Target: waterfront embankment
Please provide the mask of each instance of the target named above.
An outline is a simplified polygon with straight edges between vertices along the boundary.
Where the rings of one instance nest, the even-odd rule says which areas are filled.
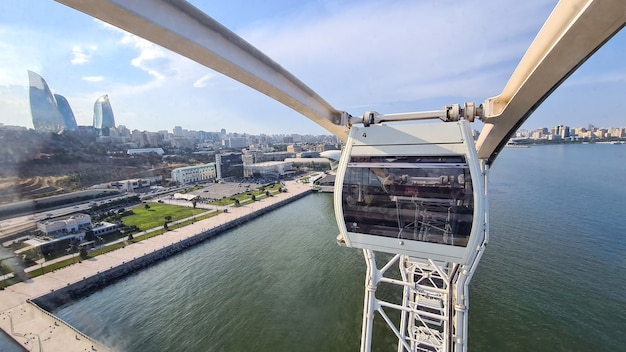
[[[120,278],[181,251],[209,238],[302,197],[311,192],[310,187],[294,182],[287,182],[288,191],[262,200],[231,209],[227,212],[166,233],[84,261],[80,263],[11,286],[0,292],[0,328],[28,351],[57,350],[69,351],[108,350],[104,346],[84,335],[45,310],[84,296]]]

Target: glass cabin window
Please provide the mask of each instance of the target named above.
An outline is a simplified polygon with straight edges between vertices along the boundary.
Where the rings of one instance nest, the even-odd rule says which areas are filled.
[[[349,232],[466,247],[472,226],[473,210],[473,194],[472,183],[468,166],[463,156],[424,157],[402,156],[353,156],[348,164],[343,185],[342,198],[344,219]]]

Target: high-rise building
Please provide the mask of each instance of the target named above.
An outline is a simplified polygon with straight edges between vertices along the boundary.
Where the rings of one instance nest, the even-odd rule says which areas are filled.
[[[28,70],[29,78],[29,93],[31,113],[34,129],[39,131],[60,132],[64,130],[77,130],[77,125],[76,120],[71,108],[66,98],[58,94],[52,94],[45,80],[40,75]]]
[[[216,162],[215,161],[216,169],[216,175],[217,179],[238,178],[243,177],[243,170],[242,153],[227,153],[225,154],[215,154]]]
[[[239,136],[241,137],[230,137],[228,141],[229,141],[229,147],[233,149],[240,149],[248,147],[248,141],[247,137],[243,136]]]
[[[54,94],[57,104],[58,111],[60,112],[65,130],[77,130],[77,125],[74,114],[67,100],[64,96],[58,94]]]
[[[109,136],[109,129],[115,127],[115,122],[113,113],[111,105],[109,100],[108,95],[104,95],[97,99],[94,105],[93,126],[102,136]]]
[[[39,75],[31,71],[28,71],[29,79],[29,98],[34,129],[40,131],[60,132],[64,129],[63,118],[57,107],[57,102],[50,90],[45,80]]]
[[[562,139],[565,139],[570,137],[570,127],[568,126],[561,125],[560,128],[560,134]]]

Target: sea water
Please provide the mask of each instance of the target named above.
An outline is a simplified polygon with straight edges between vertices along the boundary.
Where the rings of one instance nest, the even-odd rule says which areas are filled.
[[[54,313],[82,331],[118,351],[355,351],[359,350],[363,303],[365,263],[359,250],[339,247],[335,242],[337,232],[331,194],[313,194],[122,280]],[[490,170],[490,242],[470,286],[469,350],[477,351],[624,351],[626,342],[626,145],[583,145],[577,144],[505,149]],[[396,344],[393,335],[377,320],[373,351],[396,351]]]

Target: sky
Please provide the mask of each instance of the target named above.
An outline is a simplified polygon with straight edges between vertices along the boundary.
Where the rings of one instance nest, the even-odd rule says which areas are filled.
[[[319,0],[209,1],[194,0],[190,2],[261,50],[301,80],[337,109],[356,115],[372,110],[383,114],[439,109],[448,104],[475,101],[478,105],[488,98],[499,94],[527,48],[556,4],[555,0],[518,1],[514,0],[424,1]],[[2,0],[0,6],[0,124],[32,127],[28,95],[28,70],[38,73],[46,80],[51,90],[66,97],[73,110],[79,125],[92,125],[93,103],[99,97],[108,93],[117,124],[144,131],[171,130],[176,126],[191,130],[220,131],[259,134],[327,134],[326,130],[301,115],[260,93],[197,63],[51,0]],[[578,126],[626,127],[626,34],[623,30],[603,47],[545,101],[521,128],[529,129],[559,125]],[[474,129],[480,130],[482,122],[475,122]]]

